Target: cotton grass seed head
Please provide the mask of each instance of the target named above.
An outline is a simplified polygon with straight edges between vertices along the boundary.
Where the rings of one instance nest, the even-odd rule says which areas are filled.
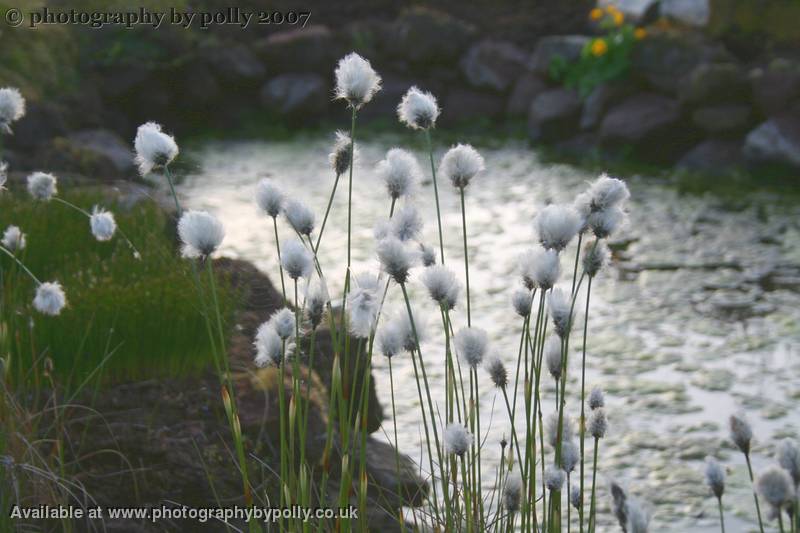
[[[398,116],[401,122],[413,129],[425,130],[434,127],[440,112],[436,97],[429,92],[424,92],[415,86],[411,86],[405,94],[397,108]]]
[[[390,233],[402,242],[418,239],[423,228],[423,220],[415,206],[407,204],[396,211],[390,221]]]
[[[294,338],[296,333],[295,329],[296,325],[295,320],[295,315],[289,308],[285,307],[272,314],[268,321],[281,339],[284,340]]]
[[[394,322],[389,322],[379,329],[377,337],[379,350],[385,357],[390,358],[400,354],[404,352],[405,338],[404,332]]]
[[[378,277],[367,273],[362,273],[355,277],[353,287],[348,295],[347,304],[349,311],[349,327],[352,334],[359,338],[368,338],[374,330],[376,324],[380,301]]]
[[[295,238],[285,241],[281,246],[281,265],[288,275],[294,280],[302,277],[307,278],[311,275],[313,264],[313,255],[303,244],[299,239]]]
[[[546,433],[547,440],[554,449],[557,445],[558,441],[558,424],[559,416],[558,412],[553,412],[547,420]],[[572,440],[574,437],[574,431],[571,419],[567,413],[564,413],[563,416],[561,436],[562,435],[561,441]]]
[[[427,289],[431,298],[446,310],[452,310],[456,305],[460,291],[460,286],[454,274],[448,268],[443,265],[434,265],[425,269],[422,278],[423,283]]]
[[[570,502],[573,507],[577,510],[579,510],[582,502],[580,487],[579,485],[572,485],[570,492]]]
[[[597,238],[603,239],[612,236],[626,221],[626,214],[618,207],[611,207],[611,208],[593,213],[587,218],[587,225],[592,231]]]
[[[566,440],[562,442],[561,461],[561,466],[564,472],[568,474],[573,472],[580,459],[580,451],[574,440]]]
[[[582,262],[583,268],[587,275],[592,278],[607,264],[610,254],[608,247],[604,242],[598,242],[596,243],[587,243],[584,248]]]
[[[485,367],[494,385],[503,390],[508,384],[508,373],[504,364],[498,356],[492,356],[486,362]]]
[[[90,217],[90,224],[91,232],[98,241],[109,241],[113,236],[117,227],[113,213],[105,210],[97,206],[95,206]]]
[[[560,259],[558,253],[553,249],[547,249],[540,247],[536,247],[528,250],[521,255],[518,260],[518,264],[523,283],[530,291],[537,287],[544,291],[549,290],[557,282],[560,275]]]
[[[505,484],[503,488],[503,507],[510,513],[515,513],[519,511],[521,506],[523,490],[523,485],[521,477],[518,471],[516,470],[509,473],[505,481]]]
[[[381,87],[381,78],[371,66],[369,61],[356,53],[351,53],[340,60],[335,70],[335,77],[336,81],[335,94],[336,98],[347,101],[350,106],[357,109],[369,102]]]
[[[306,300],[307,300],[306,313],[313,330],[316,329],[322,321],[325,310],[330,300],[328,291],[324,280],[318,280],[308,285]]]
[[[22,250],[26,247],[26,237],[19,227],[10,224],[3,233],[2,242],[2,246],[12,253],[15,253]]]
[[[408,311],[404,309],[395,315],[393,322],[402,337],[404,350],[410,352],[417,351],[417,342],[422,343],[426,339],[427,333],[427,321],[412,311],[414,321],[413,326]]]
[[[255,195],[255,199],[258,206],[262,211],[271,217],[276,218],[280,213],[282,209],[284,200],[284,195],[277,185],[271,179],[265,178],[259,181],[256,187]]]
[[[0,133],[11,134],[10,125],[23,117],[26,111],[26,103],[24,98],[21,94],[18,89],[9,87],[0,89]]]
[[[41,172],[34,172],[27,177],[27,190],[34,199],[44,201],[49,201],[53,196],[57,194],[57,178],[52,174]]]
[[[461,358],[465,363],[474,368],[478,366],[485,356],[487,351],[489,342],[487,333],[482,329],[474,327],[463,328],[457,332],[454,339],[456,348]]]
[[[310,236],[314,229],[315,225],[315,216],[313,211],[302,202],[298,200],[288,200],[284,206],[284,214],[287,220],[294,230],[301,235]]]
[[[713,456],[706,457],[705,477],[705,481],[716,498],[720,499],[724,493],[725,483],[725,473],[723,468],[717,460]]]
[[[550,491],[560,491],[563,486],[566,479],[566,475],[562,469],[553,465],[551,465],[546,468],[544,476],[546,488]]]
[[[631,196],[627,186],[624,181],[610,177],[604,173],[589,187],[589,193],[591,197],[591,203],[592,211],[600,211],[616,207],[626,201]]]
[[[483,157],[471,145],[465,144],[459,144],[449,149],[441,160],[439,171],[442,175],[449,179],[454,186],[459,189],[465,189],[474,177],[485,169],[485,165]]]
[[[275,330],[273,324],[269,321],[262,323],[258,329],[255,338],[254,345],[256,349],[256,353],[255,362],[258,367],[263,367],[269,364],[279,365],[284,357],[284,342]],[[287,342],[287,353],[290,348]]]
[[[143,177],[149,174],[155,169],[164,167],[172,162],[178,154],[179,150],[177,145],[173,137],[163,132],[161,125],[154,122],[149,122],[139,126],[134,142],[134,146],[136,154],[135,161],[139,168],[139,172]]]
[[[428,267],[432,266],[436,264],[436,252],[434,248],[424,243],[419,243],[420,253],[420,258],[423,266]]]
[[[329,156],[329,160],[336,174],[341,175],[348,171],[353,162],[356,158],[358,153],[357,148],[352,142],[351,138],[346,132],[340,131],[336,131],[333,149]]]
[[[218,248],[225,236],[224,227],[216,217],[205,211],[189,210],[182,215],[178,223],[178,234],[183,245],[182,254],[188,258],[205,258],[209,256]]]
[[[780,509],[785,505],[790,503],[794,500],[795,490],[792,479],[786,471],[776,466],[770,466],[756,479],[756,488],[761,497],[773,507]]]
[[[598,386],[594,386],[590,392],[588,400],[588,404],[591,410],[594,410],[601,407],[604,407],[605,404],[604,399],[604,394],[602,388]]]
[[[511,300],[513,309],[517,315],[524,318],[530,315],[532,303],[532,295],[530,291],[525,289],[518,289],[513,292]]]
[[[384,183],[390,198],[395,199],[412,195],[416,188],[422,177],[422,172],[416,157],[408,151],[398,148],[392,148],[386,153],[386,157],[377,164],[376,169],[378,176]]]
[[[779,443],[777,450],[777,458],[780,465],[791,476],[796,487],[800,484],[800,449],[796,443],[787,437]]]
[[[562,356],[561,341],[558,337],[550,336],[545,343],[545,358],[549,373],[554,379],[559,380],[562,374]]]
[[[404,243],[395,237],[389,236],[379,242],[377,248],[377,254],[383,270],[396,282],[401,285],[405,284],[408,279],[409,272],[414,263],[414,259],[413,255]]]
[[[67,303],[65,294],[59,282],[43,282],[38,287],[33,302],[35,309],[43,314],[51,316],[58,316]]]
[[[565,205],[555,205],[551,204],[543,208],[534,219],[534,231],[541,245],[546,249],[552,249],[558,252],[562,251],[577,234],[582,225],[581,219],[578,213],[573,207]]]
[[[571,326],[571,309],[570,300],[566,292],[559,288],[556,288],[551,290],[547,299],[548,309],[550,317],[557,335],[563,339],[568,336]]]
[[[444,436],[445,446],[447,453],[456,455],[462,457],[467,451],[472,442],[472,436],[469,432],[466,427],[457,423],[449,423],[445,429]]]
[[[593,438],[598,439],[602,438],[606,435],[608,425],[606,415],[604,410],[601,406],[592,411],[587,428],[589,433]]]
[[[731,439],[734,443],[744,455],[749,455],[751,443],[753,435],[752,428],[750,424],[743,413],[738,413],[730,416],[729,422],[730,426],[730,435]]]

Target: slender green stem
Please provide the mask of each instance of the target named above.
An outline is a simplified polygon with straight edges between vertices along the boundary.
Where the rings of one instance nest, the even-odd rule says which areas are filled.
[[[354,152],[355,136],[354,138],[357,111],[355,107],[352,107],[351,122],[350,137],[351,141],[350,146],[350,161],[348,187],[348,210],[347,255],[347,269],[350,270],[351,262],[351,243],[352,211],[352,190],[353,182]]]
[[[38,285],[42,284],[36,276],[22,263],[20,259],[16,257],[16,255],[7,249],[3,246],[0,246],[0,251],[1,251],[8,256],[19,265],[28,276],[30,276],[33,281]]]
[[[720,519],[721,533],[725,533],[725,529],[724,516],[722,504],[721,499],[719,496],[718,501],[718,507],[719,515]]]
[[[443,244],[443,236],[441,218],[441,214],[438,191],[438,186],[435,165],[433,155],[432,139],[431,138],[430,127],[424,131],[428,150],[431,169],[433,182],[437,217],[437,222],[441,260],[442,264],[444,264],[445,260]]]
[[[315,253],[318,251],[320,244],[332,206],[337,188],[341,175],[341,174],[337,172],[334,183],[328,202],[323,220],[321,225],[319,234],[317,238],[316,244],[311,247]],[[351,170],[352,168],[352,160],[351,162]]]
[[[588,529],[589,533],[593,533],[595,526],[596,493],[596,479],[598,458],[599,442],[599,438],[595,437],[594,442],[593,463],[592,474],[592,480],[590,502],[590,507],[588,525]]]
[[[749,454],[745,453],[746,462],[751,483],[753,487],[753,495],[756,508],[760,531],[762,533],[764,533],[764,529],[761,514],[759,500],[757,494],[755,490],[754,481],[754,477],[750,459]]]
[[[464,256],[465,268],[466,290],[467,312],[467,321],[468,327],[471,327],[471,313],[470,290],[469,267],[469,258],[467,240],[467,232],[465,212],[465,206],[464,189],[462,186],[460,189],[461,212],[462,218],[463,238]]]
[[[168,183],[172,197],[174,201],[178,217],[180,217],[182,213],[182,209],[178,199],[173,180],[171,172],[168,165],[165,165],[164,169],[164,173]]]
[[[277,217],[273,217],[273,224],[278,260],[280,276],[281,283],[282,295],[284,302],[286,299],[286,292],[284,276],[284,271],[282,263],[280,244],[277,223]]]
[[[584,516],[583,505],[584,483],[585,447],[585,429],[586,425],[585,418],[585,386],[586,364],[586,350],[588,326],[589,307],[592,281],[593,277],[589,275],[587,286],[587,294],[585,306],[585,313],[583,333],[582,352],[581,389],[580,439],[580,504],[578,509],[580,530],[583,533]]]

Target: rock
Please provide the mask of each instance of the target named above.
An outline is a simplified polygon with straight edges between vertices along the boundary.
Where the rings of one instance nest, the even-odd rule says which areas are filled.
[[[700,64],[692,70],[679,92],[682,102],[696,105],[710,103],[740,102],[748,99],[750,95],[750,87],[744,72],[734,63],[712,63],[710,64]]]
[[[208,61],[220,77],[227,81],[246,82],[252,83],[261,81],[266,75],[266,69],[257,56],[244,44],[215,46],[207,50]]]
[[[487,39],[474,44],[462,58],[460,62],[461,69],[470,84],[479,88],[486,88],[505,92],[517,79],[525,69],[526,57],[523,51],[511,42]]]
[[[536,96],[547,89],[546,83],[537,75],[531,72],[526,72],[515,83],[507,102],[506,109],[506,114],[510,116],[526,116],[532,102]]]
[[[631,58],[632,73],[641,77],[652,87],[658,91],[675,94],[684,83],[686,78],[696,66],[702,63],[732,61],[732,57],[721,45],[709,43],[701,36],[684,32],[680,33],[655,33],[638,43],[634,48]]]
[[[665,141],[669,144],[674,142],[674,132],[681,119],[680,106],[676,100],[652,93],[642,93],[630,97],[612,108],[603,119],[600,128],[600,138],[602,143],[609,146],[620,145],[630,145],[637,148],[663,150],[665,145],[655,146]]]
[[[623,13],[627,19],[633,22],[642,23],[655,17],[659,10],[659,0],[600,0],[597,5],[605,7],[609,5],[613,5]]]
[[[558,88],[545,91],[536,97],[531,104],[528,117],[528,130],[530,138],[534,141],[540,141],[549,142],[565,138],[576,131],[579,119],[582,103],[576,91],[564,88]]]
[[[556,57],[562,58],[568,62],[574,62],[579,58],[584,47],[591,39],[587,36],[583,35],[565,35],[563,36],[547,36],[540,39],[539,40],[529,62],[530,68],[538,74],[545,76],[549,74],[551,62]]]
[[[391,57],[414,63],[426,68],[435,65],[448,64],[457,61],[477,33],[475,27],[442,11],[422,6],[414,6],[402,12],[387,33],[382,47]]]
[[[261,89],[260,96],[262,105],[270,110],[274,110],[280,115],[294,118],[303,117],[312,117],[317,116],[325,112],[329,99],[329,89],[327,81],[321,76],[316,74],[307,73],[305,74],[284,74],[270,80]]]
[[[742,141],[710,139],[701,142],[684,155],[676,164],[677,168],[700,172],[712,175],[727,175],[731,170],[741,167],[744,162],[742,151]]]
[[[22,148],[24,150],[30,150],[43,143],[47,142],[54,137],[65,134],[67,130],[63,111],[54,104],[46,102],[28,102],[26,115],[16,123],[12,125],[13,135],[9,137],[4,137],[3,141],[12,147]]]
[[[753,97],[757,107],[766,117],[778,114],[786,109],[792,101],[800,100],[800,64],[781,59],[776,59],[765,69],[755,69],[750,75]]]
[[[757,164],[770,163],[800,168],[800,113],[795,112],[773,117],[760,125],[748,134],[745,140],[744,153],[748,160]]]
[[[131,177],[134,173],[132,152],[129,146],[113,132],[106,130],[81,130],[66,137],[57,137],[46,143],[35,151],[36,168],[46,168],[53,171],[78,173],[99,182],[108,182],[115,179]]]
[[[99,159],[106,159],[109,166],[114,168],[117,174],[123,176],[133,173],[135,166],[130,145],[114,132],[107,130],[98,129],[78,131],[68,135],[67,140],[75,147],[95,156]]]
[[[597,153],[598,147],[597,137],[591,133],[583,132],[564,141],[557,142],[553,147],[557,152],[568,157],[574,158],[578,160],[585,159],[591,156],[600,155]]]
[[[447,94],[442,107],[442,114],[439,120],[445,125],[452,125],[467,121],[482,120],[486,121],[502,117],[505,107],[504,99],[496,94],[456,88]]]
[[[795,45],[800,39],[800,25],[796,24],[800,17],[800,3],[782,0],[713,0],[711,16],[707,30],[714,36],[725,38],[740,36],[749,41],[759,40],[771,43]]]
[[[738,104],[724,104],[720,105],[713,105],[696,109],[692,114],[692,122],[697,126],[707,133],[720,135],[725,134],[734,134],[745,131],[750,124],[752,114],[751,109],[748,105]]]
[[[710,20],[711,10],[710,0],[661,0],[660,5],[660,14],[686,25],[702,28],[707,26]]]
[[[220,85],[216,78],[209,69],[195,61],[189,61],[185,66],[180,78],[182,81],[182,93],[185,98],[182,104],[189,107],[202,106],[215,101],[219,97],[220,91]]]
[[[585,99],[579,127],[584,130],[594,129],[599,124],[602,117],[608,108],[630,94],[633,89],[626,83],[605,83],[596,87]]]
[[[255,43],[253,48],[259,56],[269,67],[271,72],[311,72],[327,76],[331,75],[338,59],[346,53],[345,49],[337,40],[329,28],[323,25],[313,25],[307,28],[289,30],[273,34]]]

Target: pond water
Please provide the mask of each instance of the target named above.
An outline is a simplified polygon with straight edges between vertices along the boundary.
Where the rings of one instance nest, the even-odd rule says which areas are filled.
[[[608,484],[615,479],[646,503],[653,515],[651,531],[718,531],[716,504],[702,481],[703,457],[712,453],[722,460],[729,476],[724,500],[728,531],[747,531],[755,528],[753,504],[743,458],[728,442],[727,418],[733,411],[746,410],[755,430],[754,466],[757,472],[774,461],[774,445],[780,437],[798,438],[800,427],[800,297],[800,205],[760,193],[733,203],[711,195],[682,196],[663,180],[625,176],[631,189],[630,222],[616,240],[627,245],[593,284],[588,327],[587,383],[605,388],[610,430],[600,447],[599,530],[617,531],[609,509]],[[488,170],[469,187],[466,199],[474,324],[488,331],[495,351],[511,367],[516,358],[521,323],[509,304],[518,282],[515,266],[517,255],[532,244],[531,219],[546,202],[568,202],[596,176],[566,165],[544,164],[526,144],[513,142],[501,147],[480,147]],[[253,188],[260,177],[272,177],[290,195],[304,200],[322,218],[334,179],[327,161],[330,138],[310,137],[289,142],[208,143],[194,152],[199,169],[189,174],[178,190],[188,206],[211,210],[224,222],[227,232],[222,254],[249,259],[278,282],[271,220],[258,213],[253,200]],[[353,191],[354,272],[377,270],[372,225],[389,212],[389,201],[373,170],[388,148],[408,142],[408,137],[382,136],[361,144]],[[417,396],[410,359],[398,356],[394,362],[400,450],[426,465]],[[333,295],[340,293],[345,269],[346,229],[346,184],[341,182],[319,254]],[[443,339],[436,309],[416,276],[410,286],[417,311],[430,318],[429,336],[422,349],[439,399],[443,381]],[[501,397],[481,371],[481,397],[487,456],[497,461],[500,437],[510,432]],[[447,182],[440,189],[448,264],[463,278],[460,210],[457,194]],[[432,184],[426,183],[415,199],[426,220],[424,238],[431,245],[438,243]],[[385,412],[390,413],[388,364],[376,356],[374,373]],[[556,405],[551,381],[547,378],[543,398],[545,414]],[[574,256],[574,247],[562,256],[563,282],[568,282]],[[396,287],[389,292],[390,305],[399,306],[403,299]],[[465,324],[464,308],[456,308],[455,328]],[[579,377],[578,355],[572,355],[571,376]],[[567,407],[575,417],[578,403],[572,396]],[[580,338],[573,334],[574,354],[579,354]],[[385,421],[386,439],[393,434],[391,421]],[[428,177],[425,153],[417,153]],[[486,471],[484,482],[491,484],[492,471]],[[279,231],[291,235],[285,222]],[[580,389],[575,378],[569,388]]]

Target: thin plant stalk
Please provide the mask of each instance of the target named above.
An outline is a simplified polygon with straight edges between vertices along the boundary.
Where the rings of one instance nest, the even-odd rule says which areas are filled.
[[[596,495],[596,480],[599,445],[599,438],[595,437],[594,442],[593,462],[592,473],[592,478],[589,515],[588,528],[589,533],[593,532],[595,528]]]
[[[724,516],[721,498],[720,496],[718,499],[717,497],[718,503],[718,509],[720,521],[721,533],[725,533],[725,529]]]
[[[762,533],[764,533],[764,529],[761,514],[759,501],[758,496],[755,490],[754,485],[754,477],[750,459],[749,453],[745,453],[746,462],[748,470],[749,477],[753,488],[753,495],[756,508],[760,531]]]
[[[327,221],[331,210],[337,188],[341,175],[340,173],[336,173],[334,184],[330,195],[323,220],[320,227],[320,231],[317,238],[316,244],[311,247],[315,253],[318,251]],[[352,159],[351,161],[351,170],[352,168]]]
[[[286,299],[286,292],[284,274],[284,270],[282,265],[281,254],[277,222],[277,215],[273,217],[273,224],[276,247],[277,251],[278,261],[280,276],[282,295],[284,302]]]
[[[467,312],[467,323],[468,327],[471,327],[471,314],[470,291],[469,268],[469,263],[467,239],[467,232],[465,210],[464,188],[460,187],[460,197],[462,221],[465,270],[466,290]]]
[[[445,265],[445,260],[443,244],[443,237],[440,206],[439,200],[437,179],[433,153],[432,141],[429,127],[425,131],[426,142],[428,151],[433,181],[437,218],[437,222],[441,259],[441,263]]]
[[[587,293],[585,307],[585,313],[583,333],[582,352],[581,387],[581,403],[580,426],[580,502],[579,509],[578,507],[580,531],[583,531],[584,517],[583,505],[584,483],[585,453],[585,386],[586,364],[586,350],[588,326],[589,308],[591,289],[593,277],[589,276],[587,284]]]

